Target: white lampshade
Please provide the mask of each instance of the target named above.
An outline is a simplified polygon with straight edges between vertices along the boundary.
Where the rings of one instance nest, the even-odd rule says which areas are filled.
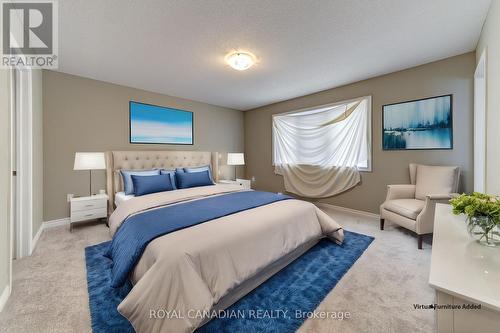
[[[74,166],[74,170],[98,170],[106,168],[105,163],[105,156],[103,152],[76,152],[75,155]]]
[[[227,160],[227,165],[245,165],[244,157],[244,153],[228,153]]]

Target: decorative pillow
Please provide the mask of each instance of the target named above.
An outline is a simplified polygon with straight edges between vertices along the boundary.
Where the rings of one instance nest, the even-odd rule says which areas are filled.
[[[144,176],[130,175],[133,183],[135,196],[140,196],[148,194],[166,191],[170,191],[174,190],[171,180],[170,175],[166,174],[162,175]]]
[[[212,184],[214,183],[211,171],[211,167],[208,165],[205,166],[185,168],[184,167],[184,172],[189,173],[196,173],[201,172],[208,171],[209,176],[212,182]]]
[[[169,170],[161,169],[160,172],[161,176],[162,175],[168,174],[170,176],[170,180],[174,190],[177,189],[176,182],[175,173],[177,172],[174,170]]]
[[[437,166],[417,165],[416,176],[416,189],[415,198],[421,200],[425,200],[426,195],[435,194],[449,194],[456,190],[456,184],[459,168],[454,166]]]
[[[148,176],[159,175],[161,171],[157,170],[121,170],[120,172],[122,176],[124,188],[124,191],[126,195],[133,195],[134,193],[133,183],[131,177],[132,175],[143,176]]]
[[[200,172],[196,172],[188,173],[189,172],[176,173],[177,184],[180,189],[195,187],[212,185],[214,184],[211,179],[208,171],[204,171]]]

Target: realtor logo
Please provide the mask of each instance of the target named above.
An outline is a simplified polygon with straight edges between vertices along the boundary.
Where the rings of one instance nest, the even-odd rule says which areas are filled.
[[[6,68],[14,67],[21,68],[49,68],[53,69],[57,68],[57,1],[47,1],[33,0],[28,2],[16,1],[2,1],[1,5],[2,29],[2,52],[1,67]]]

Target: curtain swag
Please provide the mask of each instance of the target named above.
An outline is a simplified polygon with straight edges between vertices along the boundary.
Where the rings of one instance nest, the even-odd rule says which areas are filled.
[[[369,107],[370,97],[363,97],[343,103],[277,115],[273,116],[273,160],[275,167],[275,173],[283,176],[286,191],[306,197],[317,198],[333,196],[352,188],[360,182],[360,174],[358,168],[361,162],[368,160],[368,133]]]

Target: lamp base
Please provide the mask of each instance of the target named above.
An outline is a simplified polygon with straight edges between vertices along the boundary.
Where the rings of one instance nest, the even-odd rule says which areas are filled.
[[[89,170],[90,181],[89,184],[90,184],[89,187],[89,196],[92,196],[92,170]]]

